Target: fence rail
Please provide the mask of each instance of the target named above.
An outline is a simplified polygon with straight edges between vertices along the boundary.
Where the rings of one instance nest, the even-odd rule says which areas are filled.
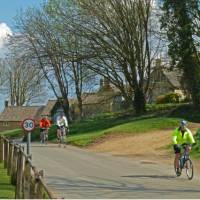
[[[32,164],[31,158],[24,152],[24,147],[9,140],[5,137],[4,136],[0,136],[0,162],[4,162],[4,168],[7,169],[7,174],[12,177],[11,178],[11,183],[16,186],[15,194],[15,198],[18,199],[43,199],[47,198],[50,199],[54,199],[56,198],[46,185],[43,179],[43,170],[39,171]]]

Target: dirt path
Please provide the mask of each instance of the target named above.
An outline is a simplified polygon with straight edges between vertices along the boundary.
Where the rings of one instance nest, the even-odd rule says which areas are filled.
[[[173,153],[172,148],[170,148],[172,134],[172,130],[171,129],[169,130],[158,130],[153,132],[140,134],[142,133],[132,135],[126,135],[116,134],[106,136],[105,138],[98,141],[87,148],[87,149],[92,151],[95,152],[108,152],[112,154],[112,155],[125,156],[134,158],[138,158],[147,160],[156,161],[161,161],[170,164],[173,162]],[[200,129],[200,124],[194,123],[189,123],[189,128],[194,134],[199,127]],[[199,166],[200,166],[200,162],[197,162]],[[166,147],[169,146],[169,148]]]
[[[152,159],[154,159],[158,157],[162,157],[165,158],[169,155],[169,151],[166,150],[166,145],[168,145],[170,140],[170,130],[166,130],[162,131],[157,131],[149,133],[133,135],[111,135],[100,141],[95,144],[94,144],[87,148],[95,152],[108,152],[114,155],[126,156],[131,157],[142,157]]]

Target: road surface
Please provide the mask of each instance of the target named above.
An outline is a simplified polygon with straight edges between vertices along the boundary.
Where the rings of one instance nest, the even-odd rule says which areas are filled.
[[[189,181],[184,174],[179,178],[174,177],[173,167],[169,165],[165,165],[161,163],[144,160],[114,156],[106,153],[96,153],[70,146],[65,147],[67,148],[60,148],[54,144],[43,145],[38,143],[33,143],[31,149],[33,157],[33,163],[39,169],[44,169],[45,175],[45,180],[47,184],[59,198],[70,198],[68,199],[77,198],[97,199],[106,198],[153,198],[180,198],[178,199],[187,198],[200,198],[200,177],[196,175],[194,179]]]

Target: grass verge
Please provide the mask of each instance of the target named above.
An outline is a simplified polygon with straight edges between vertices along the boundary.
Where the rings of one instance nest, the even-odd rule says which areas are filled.
[[[10,177],[7,176],[7,172],[6,171],[3,167],[3,163],[0,163],[0,199],[14,199],[15,197],[15,187],[10,184]]]
[[[3,135],[9,138],[11,137],[12,138],[18,138],[23,136],[23,132],[22,129],[12,129],[14,130],[9,130],[1,132],[0,131],[0,135]]]

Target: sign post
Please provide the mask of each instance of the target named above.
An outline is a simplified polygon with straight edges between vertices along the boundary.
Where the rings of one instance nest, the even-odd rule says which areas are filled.
[[[27,155],[30,155],[30,150],[31,136],[31,132],[28,132],[27,137]]]
[[[22,124],[22,128],[27,132],[27,155],[29,156],[32,154],[30,154],[31,138],[31,130],[32,132],[35,128],[36,127],[35,120],[28,118],[30,119],[27,119],[23,120]]]

